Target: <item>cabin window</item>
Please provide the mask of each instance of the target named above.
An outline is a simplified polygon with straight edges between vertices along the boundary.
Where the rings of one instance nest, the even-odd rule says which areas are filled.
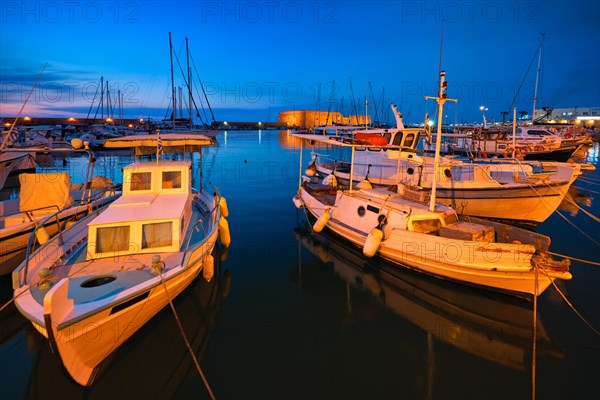
[[[436,218],[437,219],[417,220],[413,220],[412,224],[413,226],[413,231],[419,233],[427,233],[436,232],[440,229],[441,224],[440,220]]]
[[[396,133],[393,140],[393,145],[397,146],[401,146],[402,145],[403,133],[399,131],[399,132]]]
[[[413,133],[408,133],[404,142],[404,147],[412,147],[414,142],[415,136]]]
[[[387,132],[385,133],[383,134],[385,135],[383,135],[386,140],[387,143],[390,144],[391,134],[392,133]]]
[[[126,251],[129,249],[130,233],[130,226],[115,226],[113,227],[105,227],[97,228],[96,233],[96,253],[105,253],[122,251]]]
[[[181,171],[163,171],[162,174],[162,188],[164,189],[181,188]]]
[[[151,190],[151,172],[141,172],[139,173],[131,173],[131,179],[130,190],[133,191]]]
[[[142,249],[151,248],[169,246],[172,244],[172,222],[163,222],[161,223],[146,224],[142,225]]]

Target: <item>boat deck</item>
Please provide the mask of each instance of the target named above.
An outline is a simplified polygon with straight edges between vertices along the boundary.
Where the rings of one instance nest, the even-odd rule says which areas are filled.
[[[69,298],[76,299],[76,304],[82,304],[103,299],[122,292],[127,289],[132,288],[157,276],[151,272],[152,254],[141,254],[112,257],[103,259],[87,260],[78,261],[85,256],[85,248],[84,246],[74,255],[76,262],[50,269],[50,282],[56,282],[67,277],[71,280],[69,287]],[[183,252],[163,254],[164,270],[168,270],[180,265],[184,256]],[[31,289],[31,295],[42,306],[47,290],[40,290],[40,286],[36,286]],[[106,278],[106,283],[97,284],[103,278]],[[90,283],[94,279],[97,283]],[[112,278],[116,278],[107,283]]]

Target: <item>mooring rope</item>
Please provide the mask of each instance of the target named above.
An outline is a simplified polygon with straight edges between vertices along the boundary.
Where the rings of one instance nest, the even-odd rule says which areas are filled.
[[[550,251],[545,251],[548,253],[555,256],[569,259],[580,262],[589,264],[591,265],[600,266],[600,262],[591,261],[583,259],[577,258],[571,256],[565,255],[558,253]]]
[[[595,221],[600,223],[600,218],[594,215],[588,211],[584,209],[580,206],[571,198],[567,196],[564,197],[565,200],[573,205],[579,210],[591,218]]]
[[[574,306],[567,298],[564,294],[558,287],[554,281],[554,280],[550,278],[548,274],[542,269],[540,269],[550,280],[552,284],[557,291],[563,299],[567,304],[584,323],[595,333],[599,336],[600,336],[600,331],[599,331],[586,320],[585,318]]]
[[[571,186],[579,190],[595,194],[600,194],[600,192],[598,191],[590,190],[590,189],[578,186],[573,185]]]
[[[178,325],[179,329],[187,347],[195,365],[198,372],[202,379],[211,399],[215,400],[215,397],[211,388],[201,368],[197,358],[186,335],[182,325],[167,289],[162,273],[159,269],[158,274],[160,277],[162,283],[172,311]]]

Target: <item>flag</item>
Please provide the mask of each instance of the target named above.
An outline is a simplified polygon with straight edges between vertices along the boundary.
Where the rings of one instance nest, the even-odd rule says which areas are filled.
[[[159,157],[163,155],[163,151],[162,142],[160,134],[160,130],[158,130],[157,133],[157,161]]]

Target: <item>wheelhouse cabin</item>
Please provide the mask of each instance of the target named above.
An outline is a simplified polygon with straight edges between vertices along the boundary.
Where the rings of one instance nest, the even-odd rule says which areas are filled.
[[[193,198],[191,191],[191,163],[187,161],[165,163],[166,162],[140,162],[131,164],[123,169],[123,195],[111,204],[108,209],[91,222],[88,227],[89,238],[87,252],[87,260],[93,259],[134,254],[180,251],[186,230],[185,222],[192,211],[191,203]]]

